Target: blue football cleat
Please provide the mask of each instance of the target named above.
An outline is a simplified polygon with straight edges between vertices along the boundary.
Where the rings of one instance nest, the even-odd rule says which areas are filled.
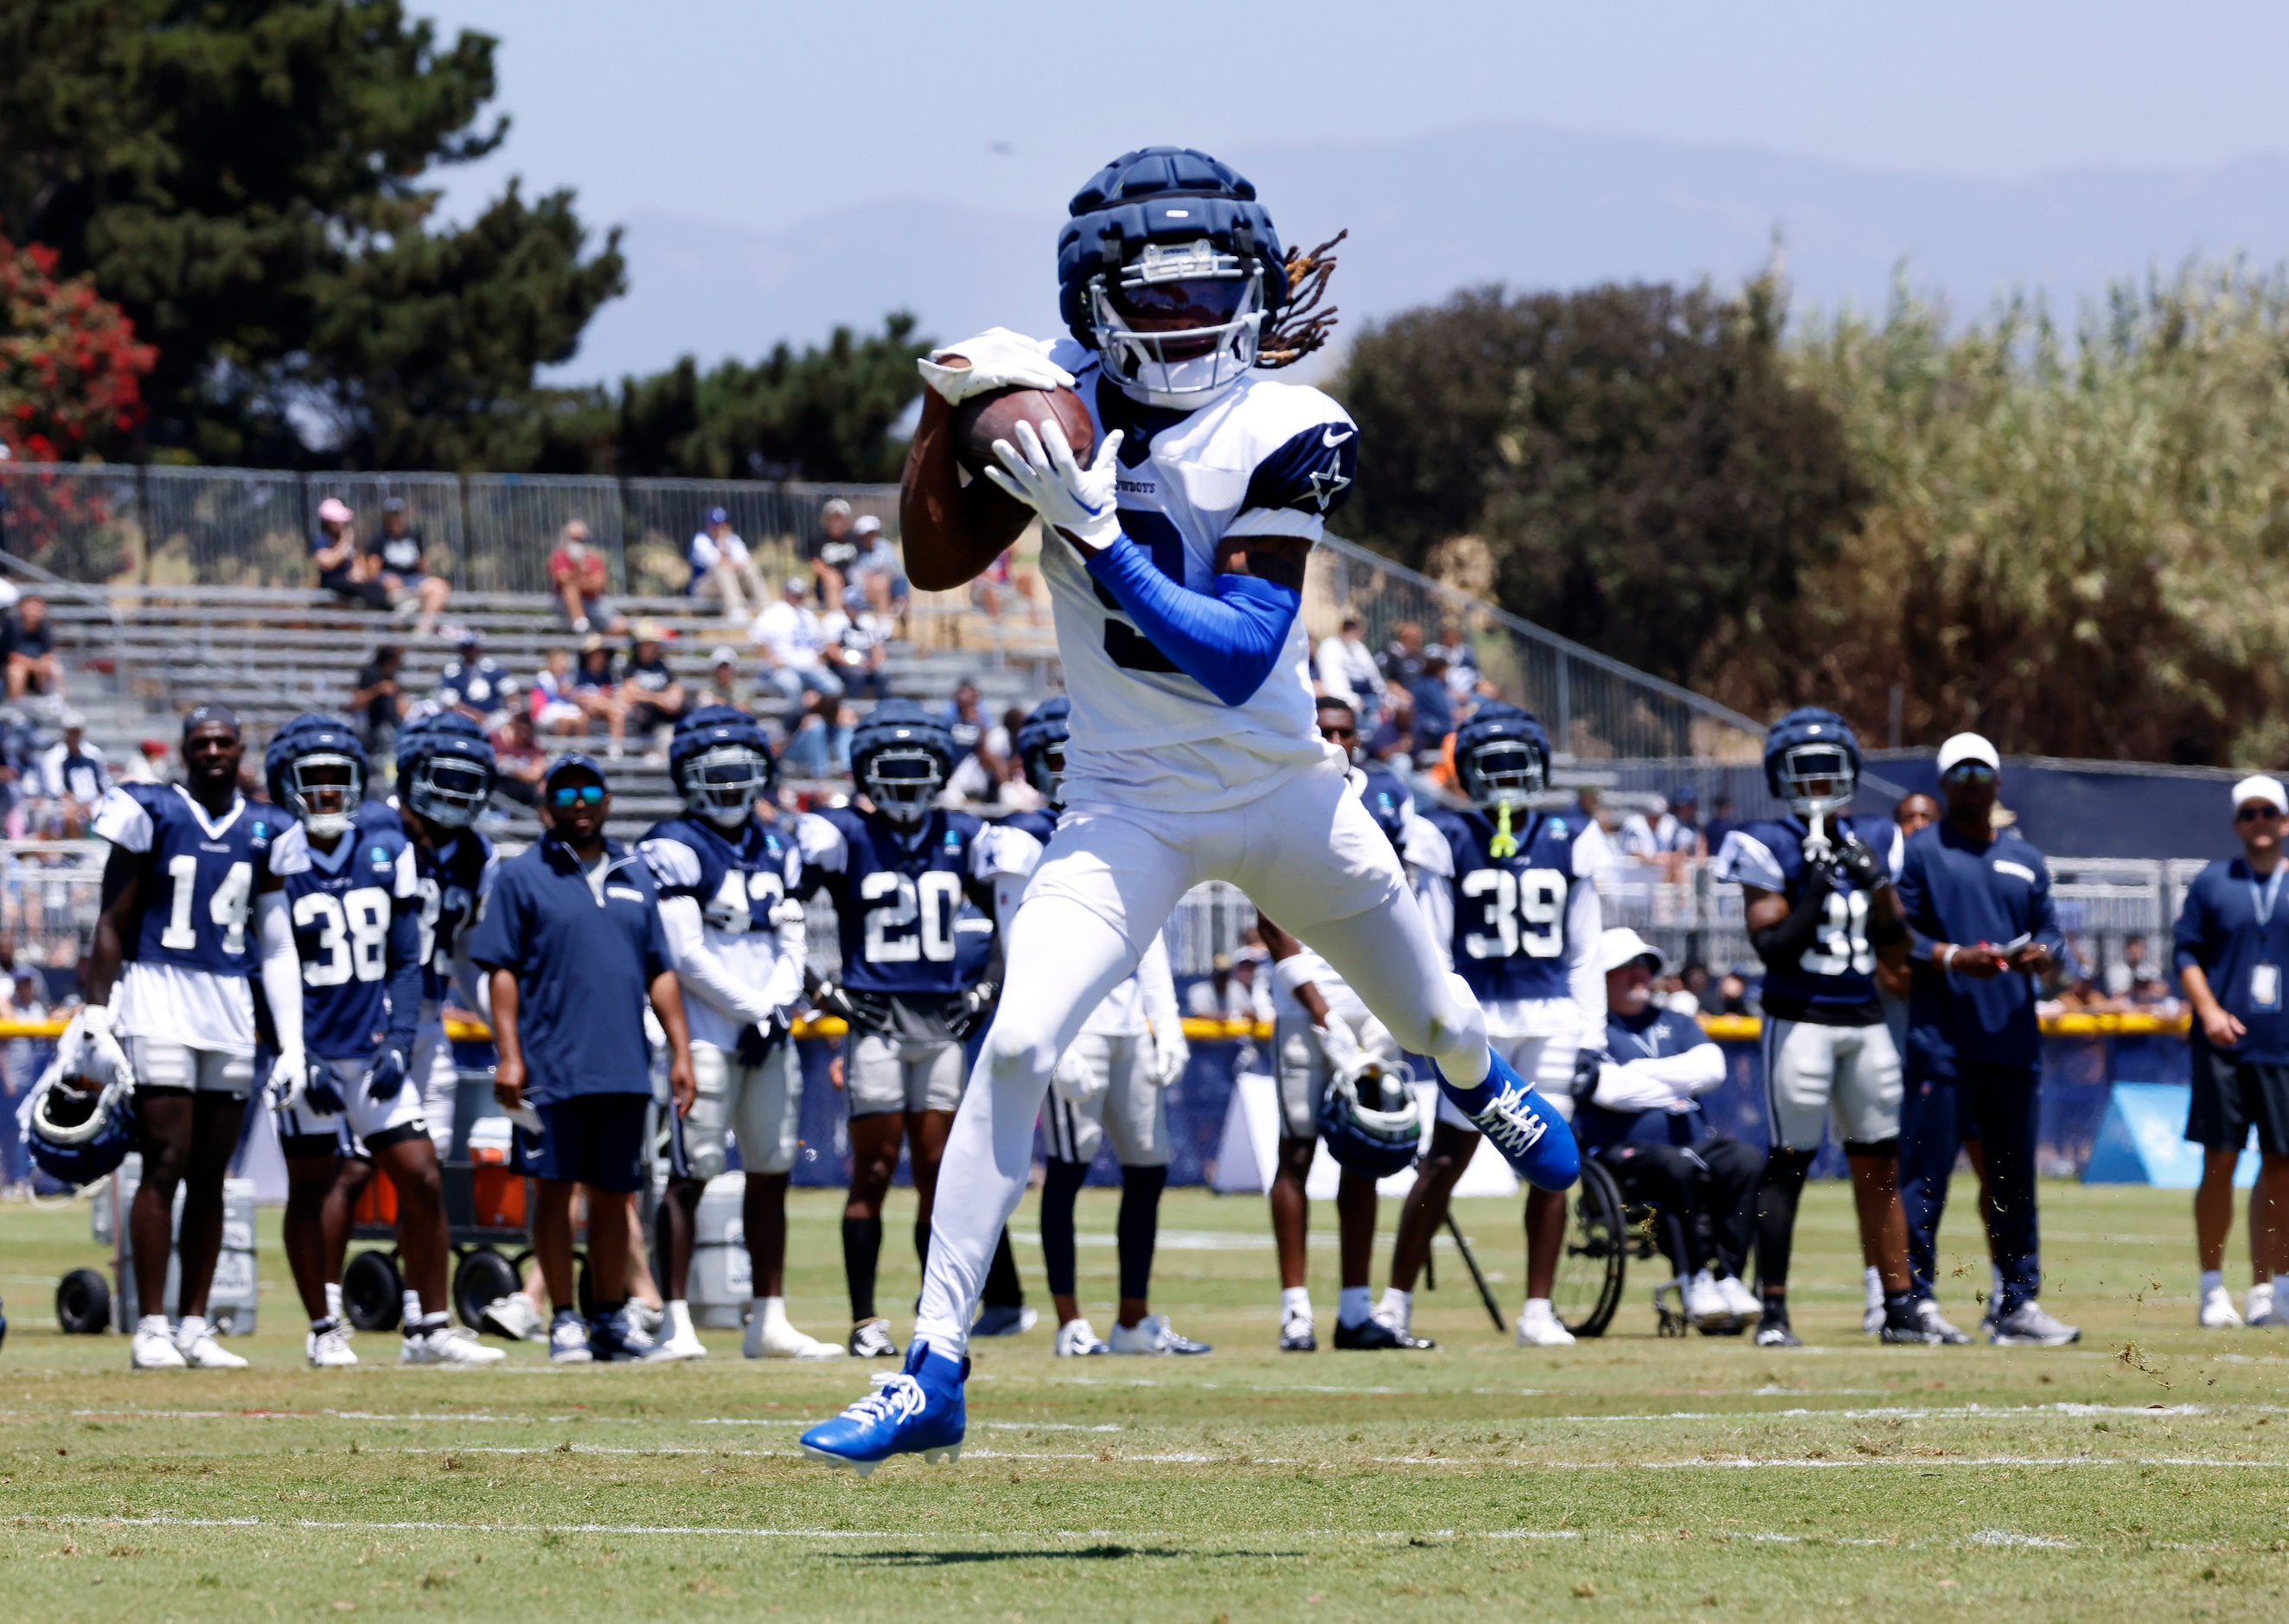
[[[1536,1188],[1557,1192],[1571,1187],[1580,1176],[1580,1152],[1571,1132],[1549,1104],[1500,1055],[1490,1050],[1490,1069],[1484,1083],[1464,1088],[1440,1079],[1443,1093],[1500,1151],[1521,1177]]]
[[[876,1389],[834,1418],[808,1429],[799,1440],[805,1453],[829,1464],[849,1467],[864,1478],[892,1454],[920,1453],[928,1463],[958,1459],[967,1425],[963,1388],[970,1362],[935,1352],[920,1339],[911,1345],[904,1368],[897,1374],[879,1373],[872,1377]]]

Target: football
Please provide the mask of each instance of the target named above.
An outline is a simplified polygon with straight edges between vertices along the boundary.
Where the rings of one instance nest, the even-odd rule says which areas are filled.
[[[1015,428],[1022,421],[1039,425],[1053,417],[1059,424],[1078,460],[1086,466],[1094,450],[1095,434],[1089,414],[1079,394],[1071,389],[1041,390],[1022,386],[1012,386],[972,396],[955,410],[954,428],[957,461],[973,476],[997,461],[992,446],[996,440],[1008,440],[1016,444]]]

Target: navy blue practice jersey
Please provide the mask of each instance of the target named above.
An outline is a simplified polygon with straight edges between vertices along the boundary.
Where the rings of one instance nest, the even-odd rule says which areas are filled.
[[[1591,885],[1593,876],[1576,874],[1575,848],[1585,825],[1564,816],[1529,813],[1512,827],[1517,852],[1497,858],[1489,854],[1498,831],[1482,811],[1437,808],[1419,816],[1431,838],[1415,837],[1407,854],[1431,882],[1450,887],[1452,966],[1481,1000],[1546,999],[1570,997],[1567,944],[1568,903],[1575,885]]]
[[[418,895],[425,1000],[442,1001],[455,973],[460,945],[471,935],[498,869],[498,859],[490,839],[473,830],[460,830],[433,848],[413,846]]]
[[[92,832],[123,849],[144,855],[135,925],[125,949],[133,960],[233,976],[250,976],[257,956],[247,928],[257,873],[270,862],[272,846],[288,823],[275,808],[235,796],[227,811],[212,816],[179,784],[114,785],[99,805]]]
[[[803,815],[798,825],[805,892],[825,890],[836,906],[843,983],[857,991],[941,996],[966,990],[983,970],[983,962],[965,963],[965,933],[960,928],[965,900],[991,913],[992,894],[981,842],[982,821],[969,814],[934,808],[919,829],[906,832],[881,815],[842,808]]]
[[[1812,943],[1793,963],[1767,967],[1760,1001],[1767,1014],[1776,1018],[1853,1025],[1871,1023],[1882,1018],[1873,976],[1876,958],[1867,933],[1870,897],[1838,873],[1830,880],[1816,878],[1803,852],[1810,827],[1793,814],[1785,820],[1752,822],[1729,832],[1712,866],[1716,878],[1780,894],[1794,907],[1809,883],[1831,886]],[[1848,831],[1870,848],[1893,877],[1900,872],[1902,844],[1895,825],[1887,817],[1838,817],[1838,839]]]
[[[419,888],[412,850],[402,831],[352,829],[330,853],[317,848],[299,824],[279,838],[273,865],[282,880],[302,972],[305,1048],[315,1058],[360,1060],[371,1056],[388,1024],[387,976],[392,965],[392,930],[402,911],[409,922],[408,930],[396,933],[401,952],[418,952],[411,922],[418,913]]]
[[[654,826],[638,844],[663,897],[684,895],[699,903],[704,924],[710,929],[733,935],[777,933],[778,907],[800,882],[801,864],[793,844],[780,827],[748,821],[734,840],[702,818],[669,819]]]

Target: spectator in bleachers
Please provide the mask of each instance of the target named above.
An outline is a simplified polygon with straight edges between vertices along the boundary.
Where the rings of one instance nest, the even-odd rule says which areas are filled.
[[[474,628],[461,628],[450,633],[458,649],[458,657],[442,671],[435,696],[441,706],[459,711],[489,729],[513,704],[519,684],[503,664],[483,654],[481,636]]]
[[[27,832],[27,797],[36,794],[39,738],[22,712],[13,705],[0,706],[0,815],[9,839],[24,839]]]
[[[841,679],[823,663],[826,638],[820,616],[809,605],[810,584],[798,576],[786,581],[781,600],[759,613],[750,629],[751,639],[763,650],[763,677],[790,705],[808,693],[823,693],[839,698],[843,691]]]
[[[1388,702],[1385,710],[1370,732],[1365,746],[1369,755],[1378,761],[1405,765],[1412,760],[1415,720],[1412,698],[1404,689],[1387,690]]]
[[[62,737],[41,755],[38,776],[39,792],[47,802],[45,822],[48,831],[65,839],[79,839],[90,813],[108,786],[109,778],[102,750],[84,738],[84,720],[77,712],[67,712],[61,720]]]
[[[383,644],[356,674],[347,707],[360,723],[363,743],[371,757],[385,759],[394,755],[395,736],[403,718],[405,701],[399,681],[403,655],[402,648]]]
[[[1027,712],[1023,707],[1010,707],[1001,722],[975,729],[974,741],[949,777],[945,791],[950,801],[993,808],[1004,804],[1004,785],[1023,776],[1017,768],[1013,743],[1017,728],[1024,724]],[[971,712],[977,714],[975,690],[970,689]]]
[[[379,581],[360,578],[358,546],[353,531],[354,513],[347,504],[337,498],[325,498],[317,509],[318,528],[309,545],[310,556],[317,569],[319,586],[347,602],[379,610],[389,609],[389,595]],[[13,663],[12,658],[11,681],[13,693]]]
[[[535,806],[549,759],[537,741],[531,715],[520,712],[512,714],[503,727],[491,735],[497,765],[497,788],[500,793],[525,807]]]
[[[1400,622],[1393,629],[1393,637],[1377,657],[1377,665],[1387,688],[1395,690],[1409,689],[1421,673],[1424,649],[1422,629],[1416,622]]]
[[[821,509],[818,529],[806,547],[806,556],[812,578],[806,590],[814,592],[821,607],[833,607],[842,603],[849,573],[861,551],[853,536],[853,513],[849,502],[838,498],[829,499]]]
[[[558,545],[551,554],[548,568],[553,590],[557,595],[569,628],[579,635],[597,630],[616,636],[626,631],[627,622],[603,596],[609,586],[609,571],[603,554],[590,544],[588,526],[577,518],[563,525]]]
[[[1434,758],[1443,752],[1446,740],[1456,728],[1452,695],[1446,682],[1446,662],[1438,655],[1426,652],[1413,681],[1408,684],[1415,719],[1412,745],[1416,762],[1427,766],[1426,755]]]
[[[1699,825],[1698,792],[1695,784],[1684,784],[1679,785],[1669,799],[1673,825],[1663,837],[1665,849],[1681,854],[1689,860],[1709,856]]]
[[[1338,633],[1321,640],[1314,657],[1314,673],[1322,693],[1349,704],[1356,717],[1369,718],[1380,713],[1386,685],[1374,656],[1365,646],[1365,620],[1356,613],[1344,614]]]
[[[851,532],[863,550],[854,563],[852,585],[845,592],[844,605],[855,615],[863,609],[882,616],[893,615],[905,603],[910,591],[898,553],[883,531],[881,521],[869,514],[855,520]]]
[[[754,712],[754,686],[739,673],[738,656],[730,646],[719,646],[711,656],[709,682],[700,703],[706,705],[722,705],[751,714]]]
[[[709,509],[703,527],[693,536],[686,553],[692,572],[689,590],[692,597],[716,597],[729,618],[746,622],[764,605],[766,595],[746,542],[733,530],[727,510],[719,506]]]
[[[1615,840],[1615,824],[1611,810],[1605,807],[1596,788],[1584,784],[1577,789],[1575,813],[1585,826],[1583,835],[1576,840],[1575,859],[1578,872],[1585,867],[1592,876],[1620,861],[1620,854]],[[1592,829],[1598,832],[1594,840],[1590,837]]]
[[[382,529],[365,541],[360,571],[362,577],[379,581],[400,617],[416,616],[415,635],[430,636],[451,593],[451,583],[426,569],[426,541],[419,528],[411,523],[407,504],[403,498],[391,497],[382,502]]]
[[[626,712],[611,649],[603,634],[592,632],[585,637],[574,678],[573,697],[591,723],[601,719],[606,723],[610,742],[610,754],[616,759],[622,753]]]
[[[117,781],[122,783],[153,784],[165,782],[164,769],[169,746],[162,740],[148,738],[140,741],[137,751],[122,764]]]
[[[1721,850],[1725,836],[1743,824],[1733,816],[1734,803],[1729,794],[1719,793],[1712,800],[1711,816],[1703,832],[1704,850],[1712,853]],[[1910,797],[1921,800],[1932,808],[1925,822],[1936,821],[1937,808],[1929,797]],[[1902,834],[1909,832],[1902,825]]]
[[[2157,967],[2149,960],[2146,940],[2141,936],[2128,936],[2122,943],[2120,960],[2108,967],[2105,975],[2106,990],[2110,997],[2118,999],[2133,999],[2146,984],[2158,982],[2161,978]]]
[[[1667,1007],[1689,1016],[1703,1014],[1713,1001],[1711,993],[1711,978],[1708,966],[1698,960],[1687,961],[1679,973],[1678,989],[1667,1002]]]
[[[887,615],[864,607],[849,611],[837,610],[822,617],[822,632],[827,641],[831,664],[849,695],[878,699],[889,697],[883,666],[891,628]]]
[[[782,772],[793,777],[822,778],[849,772],[850,739],[857,722],[856,713],[841,697],[821,692],[810,695],[789,730],[779,756]]]
[[[974,683],[965,679],[958,683],[943,713],[943,719],[953,735],[957,746],[965,751],[976,751],[993,723],[983,709],[978,692]]]
[[[1212,958],[1210,976],[1191,983],[1185,993],[1186,1015],[1197,1018],[1232,1021],[1250,1021],[1256,1013],[1253,983],[1255,963],[1253,959],[1234,960],[1231,955],[1217,953]]]
[[[23,593],[4,623],[5,678],[8,697],[13,700],[28,695],[62,697],[65,689],[61,661],[55,652],[53,628],[48,618],[45,598],[36,593]]]
[[[536,728],[554,735],[574,736],[586,732],[589,713],[578,698],[573,657],[570,651],[561,648],[549,650],[544,657],[544,668],[537,673],[527,712]]]
[[[1644,809],[1630,813],[1623,822],[1617,843],[1622,854],[1647,865],[1660,868],[1666,878],[1673,882],[1681,877],[1686,863],[1701,855],[1699,830],[1671,809],[1669,803],[1655,796]],[[1681,792],[1689,797],[1693,792],[1688,786]]]
[[[1438,641],[1425,649],[1426,655],[1435,655],[1443,661],[1448,690],[1458,716],[1474,708],[1477,698],[1493,697],[1494,689],[1480,671],[1474,652],[1458,619],[1449,618],[1441,622]]]
[[[648,619],[636,623],[623,677],[621,697],[627,708],[628,722],[639,737],[655,736],[653,753],[664,761],[667,741],[666,736],[689,708],[686,692],[666,659],[664,646],[666,634],[660,624]]]
[[[1704,1007],[1704,1013],[1731,1016],[1745,1016],[1755,1013],[1750,996],[1746,981],[1737,972],[1728,971],[1717,983],[1714,991],[1714,1008]]]

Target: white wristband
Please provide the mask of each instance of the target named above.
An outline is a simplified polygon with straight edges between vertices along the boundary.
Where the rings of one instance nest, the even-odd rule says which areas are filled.
[[[1958,951],[1957,944],[1948,943],[1940,966],[1943,972],[1950,969]]]

